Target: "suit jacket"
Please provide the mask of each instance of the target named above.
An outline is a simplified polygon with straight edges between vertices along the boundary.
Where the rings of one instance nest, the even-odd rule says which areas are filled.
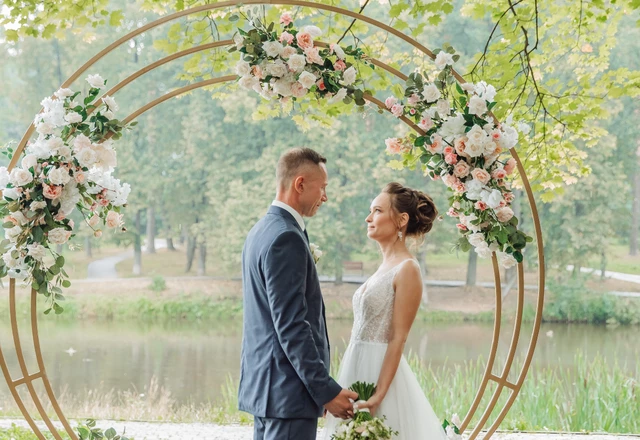
[[[326,327],[325,310],[316,269],[307,238],[297,222],[289,212],[277,206],[271,206],[268,212],[251,230],[245,242],[242,257],[243,294],[244,306],[242,353],[239,393],[239,409],[260,417],[283,418],[314,418],[322,416],[324,405],[336,397],[342,389],[329,375],[330,349]]]

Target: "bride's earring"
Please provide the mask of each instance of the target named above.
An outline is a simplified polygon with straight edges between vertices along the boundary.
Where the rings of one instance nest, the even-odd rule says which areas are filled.
[[[400,241],[402,241],[403,237],[402,231],[398,231],[398,234],[397,234]]]

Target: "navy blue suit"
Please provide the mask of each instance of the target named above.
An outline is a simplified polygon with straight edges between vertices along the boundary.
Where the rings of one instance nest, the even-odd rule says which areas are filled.
[[[255,415],[255,439],[284,440],[288,439],[307,440],[315,439],[318,418],[323,415],[323,406],[337,396],[342,388],[329,375],[330,349],[326,327],[325,310],[315,265],[305,233],[292,215],[281,207],[271,206],[267,214],[251,229],[244,246],[242,258],[244,313],[240,384],[239,389],[239,409]]]

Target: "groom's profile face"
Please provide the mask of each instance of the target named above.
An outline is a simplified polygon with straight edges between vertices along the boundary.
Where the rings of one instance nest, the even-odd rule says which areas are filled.
[[[308,217],[313,217],[323,203],[327,201],[326,188],[328,184],[328,175],[325,163],[321,163],[317,165],[310,166],[305,172],[303,176],[303,191],[300,199],[302,211],[302,215]]]

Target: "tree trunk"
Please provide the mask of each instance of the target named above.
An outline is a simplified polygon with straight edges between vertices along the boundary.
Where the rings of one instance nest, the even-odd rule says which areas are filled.
[[[190,272],[192,267],[196,249],[196,246],[195,237],[188,236],[187,241],[187,258],[185,272],[188,273]]]
[[[478,258],[477,254],[474,250],[470,250],[469,253],[467,273],[466,280],[466,286],[476,286],[477,262],[477,258]]]
[[[134,239],[134,254],[133,275],[142,275],[142,259],[141,238],[142,234],[141,227],[141,209],[136,212],[135,228]]]
[[[176,251],[176,249],[173,242],[173,238],[172,237],[168,237],[166,238],[167,246],[168,251]]]
[[[341,246],[338,244],[335,248],[336,252],[335,265],[335,285],[339,285],[343,283],[343,262],[344,258],[343,258]]]
[[[640,215],[640,172],[636,172],[633,179],[632,190],[632,214],[630,232],[630,244],[629,255],[634,256],[638,256],[638,234]]]
[[[206,255],[207,251],[206,247],[206,243],[202,242],[204,243],[199,244],[199,251],[198,266],[197,275],[200,276],[204,276],[206,272]]]
[[[93,257],[92,252],[92,247],[91,245],[92,241],[90,236],[86,236],[85,239],[85,254],[87,258],[91,258]]]
[[[605,273],[607,265],[607,256],[605,250],[603,250],[605,249],[601,250],[601,262],[600,266],[601,274],[601,280],[606,280]]]
[[[152,254],[156,253],[155,244],[155,210],[153,206],[147,207],[147,219],[146,242],[146,252]]]

